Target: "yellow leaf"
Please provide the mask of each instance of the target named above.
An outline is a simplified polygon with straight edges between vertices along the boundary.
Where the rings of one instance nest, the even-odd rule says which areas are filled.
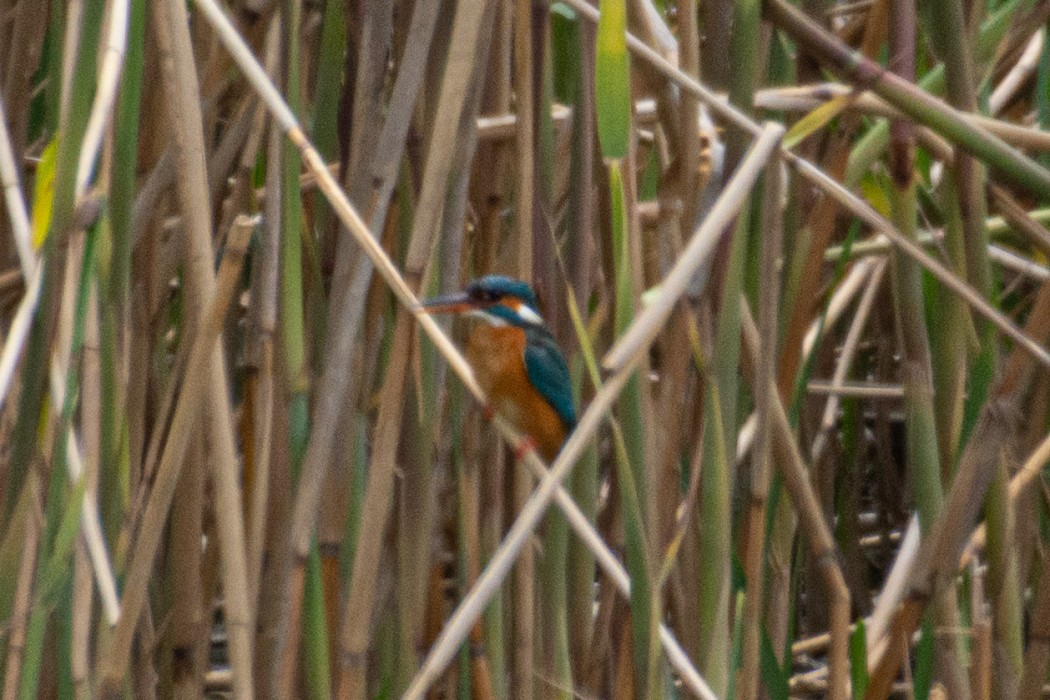
[[[822,104],[797,121],[785,135],[783,141],[783,146],[788,149],[792,148],[826,125],[848,107],[854,99],[854,93],[837,96]]]
[[[629,143],[632,104],[631,99],[629,59],[626,41],[626,0],[601,0],[596,43],[595,70],[595,95],[597,128],[603,156],[607,159],[621,159],[626,157]]]
[[[45,241],[50,224],[53,206],[53,195],[57,150],[57,139],[52,139],[43,152],[36,174],[34,189],[32,211],[32,238],[34,247],[39,250]]]
[[[884,188],[875,177],[869,173],[860,182],[860,191],[865,200],[881,215],[888,218],[891,216],[891,204]]]

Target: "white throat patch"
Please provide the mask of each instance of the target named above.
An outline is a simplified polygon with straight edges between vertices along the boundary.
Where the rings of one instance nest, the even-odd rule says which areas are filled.
[[[534,310],[525,303],[520,303],[516,309],[516,313],[526,322],[535,325],[543,325],[544,322],[541,316]]]

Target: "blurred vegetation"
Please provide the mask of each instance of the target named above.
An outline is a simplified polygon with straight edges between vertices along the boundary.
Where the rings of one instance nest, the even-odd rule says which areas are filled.
[[[4,697],[347,697],[535,698],[1041,697],[1050,663],[1050,577],[1043,579],[1050,528],[1050,351],[1050,3],[1045,0],[515,0],[0,0],[0,333],[0,686]],[[491,271],[529,280],[572,368],[581,427],[552,469],[567,478],[558,492],[500,419],[491,422],[445,331],[461,346],[470,324],[421,318],[415,298],[452,291]],[[250,54],[266,73],[251,77]]]

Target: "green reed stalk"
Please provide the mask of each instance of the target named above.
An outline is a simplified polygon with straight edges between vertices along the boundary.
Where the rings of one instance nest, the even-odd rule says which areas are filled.
[[[110,184],[110,196],[107,207],[110,225],[111,247],[108,269],[109,275],[108,296],[112,304],[119,304],[121,309],[126,309],[129,291],[133,233],[131,229],[131,219],[136,187],[140,121],[140,107],[145,56],[146,1],[131,2],[127,46],[122,80],[114,115],[113,157]]]
[[[57,135],[58,151],[52,201],[33,204],[51,208],[50,228],[42,249],[43,257],[51,263],[46,269],[42,295],[43,302],[35,320],[22,373],[23,383],[8,475],[8,513],[21,489],[33,456],[38,450],[38,428],[47,387],[48,363],[51,353],[47,330],[56,311],[63,277],[54,264],[62,258],[59,243],[67,238],[75,207],[75,177],[81,142],[88,117],[95,81],[96,54],[104,7],[103,3],[88,3],[81,16],[69,20],[81,22],[81,34],[69,93],[62,95],[63,107]],[[76,385],[74,363],[67,381],[66,407],[54,407],[58,419],[45,512],[44,532],[39,544],[35,595],[28,626],[18,692],[20,698],[35,697],[40,679],[43,649],[48,622],[64,580],[71,576],[70,556],[79,521],[83,486],[73,492],[75,500],[66,499],[65,429],[71,419]],[[75,358],[82,340],[93,236],[89,236],[82,263],[80,293],[73,339]],[[57,42],[63,14],[60,9],[53,15],[52,38]],[[61,84],[61,65],[57,62],[51,65],[50,79]],[[68,657],[57,662],[68,664]]]
[[[700,612],[699,669],[717,694],[725,694],[729,684],[729,623],[731,595],[730,564],[732,552],[732,468],[727,446],[736,444],[736,405],[737,401],[740,324],[739,299],[743,284],[749,215],[746,206],[739,216],[729,247],[729,257],[720,297],[721,301],[710,377],[704,396],[703,460],[699,517],[702,523],[698,559],[702,563],[699,570]]]
[[[699,540],[699,629],[701,637],[698,641],[700,669],[716,694],[726,694],[732,681],[730,630],[732,531],[732,507],[734,478],[731,446],[736,446],[737,427],[738,371],[740,344],[740,299],[746,272],[751,221],[749,207],[745,206],[738,217],[732,237],[724,249],[727,257],[720,291],[714,353],[704,396],[703,455],[698,519],[703,523]],[[730,82],[731,100],[738,105],[750,105],[758,74],[757,53],[761,4],[750,0],[741,0],[734,4],[735,27],[730,46],[732,61],[735,66]],[[730,167],[739,159],[747,147],[746,135],[736,133],[729,142],[728,155]]]
[[[567,521],[560,509],[552,509],[547,518],[544,553],[540,563],[541,586],[538,593],[544,613],[539,616],[539,631],[544,657],[539,665],[549,677],[554,695],[571,700],[574,687],[570,640],[568,579],[571,563],[569,556],[569,530]],[[535,166],[536,172],[534,196],[544,211],[549,211],[552,200],[552,185],[557,156],[552,114],[554,95],[553,70],[553,49],[550,41],[543,41],[543,56],[534,57],[533,67],[542,71],[539,81],[537,119],[535,124],[537,145]],[[556,240],[553,236],[544,241],[536,241],[534,269],[542,265],[552,275],[555,255],[549,252]],[[547,308],[550,322],[555,329],[564,328],[562,308]],[[562,285],[550,284],[548,288],[556,289]]]
[[[101,410],[99,490],[100,508],[107,537],[112,543],[118,535],[125,505],[124,495],[128,478],[126,454],[127,432],[126,397],[120,394],[120,369],[130,358],[129,348],[123,348],[119,338],[121,328],[128,323],[132,248],[131,216],[135,198],[139,141],[139,118],[145,57],[144,43],[146,19],[146,1],[131,2],[127,45],[121,87],[115,110],[112,166],[108,207],[109,259],[103,273],[108,279],[106,293],[109,303],[101,304]]]
[[[337,155],[338,106],[344,65],[343,53],[348,49],[347,38],[348,26],[344,11],[345,5],[341,0],[327,0],[325,4],[320,40],[316,58],[316,77],[313,95],[313,115],[311,135],[314,145],[323,158],[329,161]],[[314,216],[315,239],[321,240],[331,216],[323,194],[319,191],[314,194],[315,211]]]
[[[289,432],[288,441],[293,482],[298,480],[309,437],[309,399],[305,360],[305,335],[302,248],[302,197],[299,184],[301,161],[298,149],[285,139],[281,162],[282,232],[280,254],[280,304],[282,343],[290,392],[288,407]],[[304,659],[307,683],[315,697],[327,697],[331,687],[325,610],[317,541],[313,539],[307,559],[305,589],[308,593],[303,600],[302,636],[305,642]],[[289,106],[295,114],[301,112],[300,95],[300,47],[301,5],[295,2],[286,2],[282,7],[282,28],[284,39],[285,92]]]
[[[645,484],[645,433],[643,421],[641,375],[637,372],[625,386],[619,401],[619,422],[622,427],[623,448],[616,452],[616,467],[625,533],[625,558],[632,582],[631,593],[632,640],[634,653],[636,691],[640,697],[652,698],[659,694],[660,680],[656,672],[659,647],[656,637],[659,605],[658,601],[659,591],[653,587],[651,559],[645,530],[644,497],[642,490]],[[633,318],[634,292],[631,278],[628,225],[619,160],[612,160],[609,165],[616,287],[615,326],[617,332],[623,332]]]
[[[1009,476],[1004,464],[1000,465],[987,494],[988,524],[989,586],[993,608],[995,646],[1005,652],[1006,664],[992,664],[996,687],[1008,694],[1018,681],[1023,660],[1021,607],[1011,508],[1006,486]],[[982,164],[963,154],[957,154],[952,181],[958,187],[958,196],[951,202],[958,207],[958,214],[952,217],[961,225],[946,228],[946,243],[953,264],[987,300],[995,301],[988,247],[989,238],[986,226],[986,171]],[[934,49],[944,60],[947,98],[959,110],[978,112],[978,102],[974,85],[974,70],[968,42],[959,38],[966,35],[963,3],[952,0],[936,0],[919,5],[923,10],[924,28]],[[935,385],[936,396],[942,399],[942,412],[950,412],[951,423],[941,422],[941,429],[950,452],[941,454],[945,474],[954,469],[954,457],[962,436],[966,361],[966,336],[965,309],[958,309],[953,315],[958,317],[956,324],[942,329],[950,336],[946,372],[956,373],[945,378],[945,386]],[[973,394],[986,397],[998,355],[995,331],[987,321],[980,319],[976,323],[981,346],[978,363],[989,366],[992,371],[972,371]],[[962,305],[962,301],[955,297],[948,309]]]
[[[905,415],[907,435],[907,469],[915,496],[922,532],[928,534],[938,519],[943,503],[937,426],[934,413],[931,357],[924,302],[922,271],[914,261],[895,253],[891,257],[895,311],[902,344],[901,372],[904,389]],[[909,238],[916,241],[918,212],[914,156],[914,136],[911,125],[903,120],[895,120],[891,126],[892,222]],[[915,70],[915,21],[913,12],[904,11],[892,35],[892,53],[896,65],[906,78]],[[959,650],[955,639],[939,640],[939,668],[954,697],[967,697],[968,688],[960,673]],[[947,625],[957,621],[958,612],[953,591],[949,591],[939,597],[936,608],[937,624]]]
[[[45,524],[37,563],[36,592],[25,644],[25,655],[20,677],[19,698],[31,698],[36,696],[41,673],[45,631],[51,613],[61,601],[61,595],[72,579],[72,553],[79,526],[85,480],[81,477],[71,494],[67,494],[67,438],[79,394],[80,362],[72,361],[67,371],[64,404],[55,408],[57,418],[53,444],[50,480],[45,508]],[[85,236],[73,318],[70,357],[77,361],[82,350],[89,296],[96,280],[93,274],[97,225]],[[71,658],[67,655],[55,659],[57,669],[67,668]],[[59,672],[61,676],[69,673],[68,669]]]
[[[615,294],[614,327],[619,334],[632,322],[637,291],[634,289],[630,235],[621,163],[630,163],[631,115],[630,67],[626,43],[626,6],[624,0],[602,0],[597,34],[595,94],[599,141],[609,168]],[[660,680],[656,672],[659,647],[656,638],[658,617],[653,616],[654,609],[659,611],[658,592],[652,586],[650,561],[643,510],[645,502],[645,434],[641,376],[637,373],[628,383],[620,397],[619,414],[626,450],[618,454],[616,463],[624,524],[627,567],[632,579],[631,614],[636,694],[640,697],[655,697],[659,694]]]

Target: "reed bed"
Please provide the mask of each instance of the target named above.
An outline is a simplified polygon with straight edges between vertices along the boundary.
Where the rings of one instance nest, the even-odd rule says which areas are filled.
[[[1050,3],[1045,0],[801,2],[782,0],[192,0],[0,0],[0,643],[2,697],[621,698],[1039,698],[1046,693],[1050,655],[1050,487],[1043,474],[1050,457]],[[580,422],[548,465],[488,402],[461,351],[470,324],[427,316],[418,301],[493,271],[530,281],[571,368]]]

